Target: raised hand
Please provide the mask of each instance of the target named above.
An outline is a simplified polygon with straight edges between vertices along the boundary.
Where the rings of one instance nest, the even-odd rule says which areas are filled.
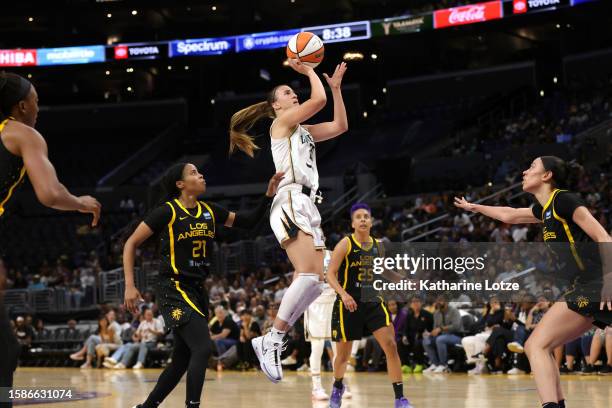
[[[347,65],[344,61],[336,66],[335,70],[332,76],[330,77],[324,72],[323,75],[331,89],[339,89],[341,86],[342,80],[347,68]]]

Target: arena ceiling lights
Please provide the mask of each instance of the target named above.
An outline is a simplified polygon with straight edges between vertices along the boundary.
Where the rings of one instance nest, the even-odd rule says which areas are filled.
[[[535,12],[549,11],[596,1],[590,0],[496,0],[441,10],[422,15],[343,23],[297,29],[215,38],[192,39],[158,42],[119,44],[108,46],[100,45],[52,48],[0,50],[0,67],[43,66],[98,63],[111,61],[217,55],[246,52],[284,47],[291,36],[302,31],[315,32],[325,43],[364,40],[375,37],[410,33],[478,23],[512,17]]]

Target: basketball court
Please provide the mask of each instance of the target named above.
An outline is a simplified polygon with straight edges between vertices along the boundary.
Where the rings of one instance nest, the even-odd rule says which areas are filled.
[[[142,402],[153,387],[161,371],[157,369],[133,370],[87,370],[60,368],[19,368],[16,375],[15,388],[23,387],[43,389],[54,388],[72,388],[75,401],[67,402],[48,402],[48,408],[71,407],[111,408],[132,406]],[[475,408],[496,407],[521,408],[538,406],[535,385],[530,375],[511,376],[501,375],[470,376],[463,374],[437,375],[404,375],[406,395],[417,408],[450,408],[465,407]],[[311,382],[308,374],[287,372],[282,384],[274,385],[257,372],[217,372],[208,370],[201,407],[214,408],[280,407],[293,408],[323,408],[328,406],[328,401],[312,402],[310,396]],[[612,400],[612,377],[575,375],[561,377],[569,407],[609,408]],[[393,403],[393,393],[385,373],[352,373],[345,377],[353,394],[352,400],[343,400],[343,407],[359,407],[376,408],[391,407]],[[179,407],[184,405],[185,378],[163,403],[161,407]],[[328,390],[331,386],[332,378],[330,373],[323,373],[323,383]],[[16,405],[31,405],[25,402]]]

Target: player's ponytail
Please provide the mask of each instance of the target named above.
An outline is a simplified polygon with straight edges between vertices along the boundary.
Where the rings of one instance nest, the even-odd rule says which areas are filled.
[[[176,182],[183,180],[183,172],[185,167],[188,163],[176,163],[167,170],[162,177],[161,182],[162,192],[162,196],[159,202],[160,205],[168,201],[171,201],[177,198],[181,195],[181,190],[177,187]]]
[[[583,169],[578,163],[573,160],[569,162],[566,162],[562,159],[556,156],[543,156],[539,158],[542,160],[543,166],[546,171],[551,171],[553,175],[552,178],[552,183],[555,188],[566,188],[573,189],[576,182]]]
[[[273,88],[269,93],[266,101],[254,104],[235,113],[231,117],[229,130],[230,136],[230,140],[229,155],[233,154],[237,149],[243,152],[249,156],[254,158],[254,151],[260,148],[255,144],[254,137],[248,134],[249,130],[260,120],[266,118],[275,118],[275,113],[272,104],[276,99],[276,91],[280,85]]]
[[[2,121],[8,117],[9,117],[14,106],[20,101],[24,100],[28,95],[32,86],[32,84],[26,79],[18,75],[4,72],[0,72],[0,121]]]

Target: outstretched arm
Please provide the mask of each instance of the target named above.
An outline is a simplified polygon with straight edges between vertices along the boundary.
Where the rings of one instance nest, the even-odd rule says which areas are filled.
[[[101,207],[100,203],[93,197],[87,196],[76,197],[69,192],[64,185],[59,182],[55,169],[48,158],[48,152],[47,145],[43,137],[35,129],[20,124],[17,146],[24,162],[26,171],[34,189],[36,195],[41,204],[57,210],[76,211],[93,214],[92,226],[96,226],[99,219]]]
[[[490,206],[471,203],[467,201],[464,197],[455,197],[454,205],[459,208],[476,213],[480,213],[486,216],[490,217],[508,224],[540,223],[542,221],[534,216],[530,208],[518,208],[495,206]]]
[[[256,207],[249,211],[234,212],[230,211],[224,225],[225,227],[252,228],[256,226],[269,208],[270,204],[278,189],[278,186],[284,177],[284,172],[277,172],[269,181],[268,188],[265,195],[261,198]]]
[[[341,85],[343,77],[347,67],[346,63],[343,62],[337,66],[331,78],[327,74],[323,74],[331,90],[334,104],[334,119],[330,122],[325,122],[313,125],[306,125],[305,127],[313,137],[316,142],[327,140],[338,136],[348,130],[348,122],[346,110],[341,91]]]

